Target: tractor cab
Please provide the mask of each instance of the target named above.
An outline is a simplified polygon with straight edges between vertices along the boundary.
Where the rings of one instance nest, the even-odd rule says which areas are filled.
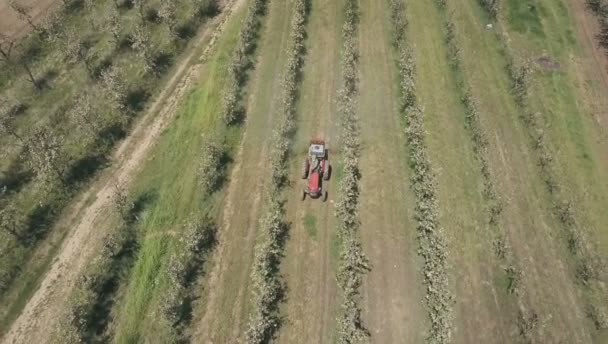
[[[311,198],[318,198],[322,196],[324,202],[327,198],[327,192],[323,186],[323,180],[329,180],[330,170],[330,165],[327,158],[328,152],[324,141],[320,140],[312,140],[309,147],[307,159],[305,161],[303,166],[302,179],[308,179],[307,185],[304,189],[302,195],[303,201],[308,194]]]
[[[319,158],[324,158],[326,154],[325,145],[323,141],[316,143],[312,142],[309,148],[309,156],[313,156]]]

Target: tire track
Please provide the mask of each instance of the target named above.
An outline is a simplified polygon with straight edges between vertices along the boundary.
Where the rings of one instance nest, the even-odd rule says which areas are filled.
[[[333,198],[335,187],[333,179],[328,182],[329,196],[327,203],[310,199],[303,202],[299,199],[304,182],[300,178],[302,163],[306,156],[310,138],[324,138],[329,145],[331,162],[335,162],[335,148],[331,144],[335,130],[332,120],[332,114],[335,109],[337,78],[336,72],[339,68],[339,54],[338,56],[340,23],[335,20],[338,16],[338,9],[342,1],[322,0],[312,0],[308,31],[309,46],[306,63],[303,72],[299,112],[297,123],[298,130],[293,149],[294,155],[290,165],[290,187],[287,192],[288,198],[286,217],[292,225],[282,269],[288,287],[285,311],[286,321],[278,336],[278,342],[290,343],[297,342],[307,342],[324,343],[330,339],[335,305],[336,286],[333,278],[330,253],[331,235],[333,220]],[[304,217],[313,215],[316,221],[313,235],[304,225]]]

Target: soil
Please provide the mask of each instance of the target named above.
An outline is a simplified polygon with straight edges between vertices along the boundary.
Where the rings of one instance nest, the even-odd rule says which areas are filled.
[[[560,63],[552,58],[547,56],[539,57],[536,61],[539,66],[543,69],[549,71],[555,71],[560,69]]]
[[[9,0],[0,0],[0,33],[17,40],[32,31],[32,27],[27,22],[20,19],[14,10],[12,10],[9,5]],[[18,3],[31,8],[30,14],[34,23],[38,23],[42,21],[45,16],[52,10],[54,5],[58,4],[59,0],[20,0]]]
[[[192,45],[189,53],[173,68],[174,74],[146,113],[135,126],[131,134],[120,144],[112,158],[114,166],[102,172],[97,181],[68,209],[58,225],[73,227],[48,272],[42,281],[40,287],[28,302],[23,312],[13,324],[2,343],[36,343],[46,341],[53,328],[77,277],[95,252],[104,233],[98,230],[112,208],[112,197],[116,183],[127,187],[142,165],[164,129],[171,121],[176,113],[176,108],[196,80],[202,66],[199,62],[210,50],[218,34],[218,27],[231,11],[225,10],[200,31]],[[210,44],[201,54],[200,48],[205,44]]]

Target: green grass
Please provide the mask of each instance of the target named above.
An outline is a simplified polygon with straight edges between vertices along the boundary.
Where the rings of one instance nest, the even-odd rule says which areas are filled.
[[[166,263],[167,255],[180,247],[170,233],[181,231],[181,225],[193,215],[209,213],[213,216],[217,212],[219,195],[206,199],[197,181],[197,163],[203,134],[212,132],[224,137],[228,146],[232,151],[240,136],[240,130],[226,128],[218,117],[220,107],[221,94],[225,80],[225,74],[232,50],[236,43],[240,23],[237,16],[229,23],[219,44],[216,52],[201,76],[202,82],[190,95],[171,126],[163,133],[161,141],[152,154],[152,159],[144,168],[132,189],[136,195],[145,192],[150,192],[155,195],[154,200],[142,218],[139,230],[144,238],[124,296],[119,304],[121,305],[117,322],[116,343],[131,343],[146,340],[171,340],[171,338],[155,337],[160,332],[155,326],[157,320],[150,316],[154,311],[154,305],[162,299],[166,281],[158,279]]]
[[[516,31],[522,33],[529,33],[541,38],[545,37],[541,20],[541,16],[543,16],[545,12],[544,8],[535,1],[525,0],[527,1],[517,0],[506,0],[504,3],[508,21],[512,28]]]
[[[546,122],[546,133],[558,173],[558,182],[564,189],[564,196],[575,201],[577,212],[583,225],[593,237],[599,239],[598,248],[604,255],[608,252],[608,237],[602,229],[608,224],[608,213],[603,210],[603,204],[608,204],[608,184],[597,182],[608,178],[608,171],[600,161],[605,155],[604,147],[597,143],[602,136],[601,130],[592,119],[588,105],[582,101],[584,89],[577,86],[581,71],[575,63],[583,63],[576,60],[581,57],[581,48],[574,38],[574,19],[568,9],[568,3],[562,0],[556,1],[537,0],[546,10],[547,15],[542,18],[543,26],[548,39],[537,41],[527,35],[513,35],[513,43],[518,52],[535,57],[547,54],[561,64],[558,71],[550,71],[538,70],[534,77],[532,85],[531,110],[543,114]]]
[[[306,214],[303,219],[303,224],[306,231],[310,238],[314,240],[317,240],[318,233],[317,224],[317,220],[315,216],[311,214]]]

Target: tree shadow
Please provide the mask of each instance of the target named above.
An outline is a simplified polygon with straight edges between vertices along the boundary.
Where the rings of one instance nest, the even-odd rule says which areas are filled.
[[[153,63],[155,67],[155,72],[158,76],[159,75],[167,71],[169,67],[173,64],[174,60],[174,55],[171,53],[165,52],[161,52],[154,57]]]
[[[220,172],[219,170],[218,176],[214,184],[209,188],[208,193],[212,194],[222,189],[222,188],[226,183],[228,179],[227,170],[228,172],[228,166],[233,163],[233,159],[228,153],[224,151],[221,156],[219,162],[219,166]]]
[[[184,23],[179,25],[176,29],[176,34],[180,39],[187,40],[193,38],[196,33],[197,28],[196,30],[197,25],[192,21],[188,21]]]
[[[217,238],[217,226],[213,223],[208,223],[208,237],[202,241],[198,248],[198,252],[190,263],[188,269],[185,274],[184,282],[183,286],[186,294],[180,306],[176,311],[177,319],[172,325],[178,335],[177,343],[191,343],[191,337],[185,332],[189,328],[193,318],[193,312],[195,303],[200,297],[198,292],[197,283],[204,275],[205,260],[218,243]]]
[[[69,169],[65,178],[64,177],[64,182],[68,185],[80,185],[90,180],[100,168],[108,165],[108,160],[104,153],[100,154],[90,155],[77,160]]]
[[[98,80],[101,76],[103,72],[109,69],[112,65],[112,60],[111,56],[106,56],[98,61],[91,67],[90,72],[89,74],[92,79]]]
[[[31,213],[27,215],[26,226],[26,232],[25,234],[27,239],[25,244],[31,247],[41,240],[45,237],[56,215],[55,206],[51,201],[47,203],[38,205]]]
[[[130,226],[134,225],[140,218],[141,214],[150,206],[155,203],[158,198],[158,192],[156,189],[152,189],[146,191],[139,195],[133,203],[133,206],[130,210],[127,216],[127,225]]]
[[[56,79],[59,74],[58,73],[54,68],[51,68],[46,70],[45,71],[39,78],[38,76],[37,81],[36,79],[38,85],[41,90],[45,90],[51,89],[51,83]]]
[[[208,17],[214,17],[221,13],[221,10],[218,1],[213,1],[208,4],[208,5],[204,6],[200,6],[197,10],[197,15],[200,19]]]
[[[10,164],[6,172],[0,175],[0,194],[4,194],[17,193],[26,185],[32,180],[34,175],[30,169],[27,169],[19,159],[17,159]]]
[[[74,14],[84,9],[84,1],[82,0],[68,0],[70,1],[63,0],[63,9],[65,13],[70,14]]]
[[[134,112],[139,112],[143,110],[146,103],[150,96],[150,93],[146,90],[142,88],[136,88],[138,89],[130,90],[127,94],[125,100],[125,104],[130,111],[136,113]]]
[[[161,21],[159,16],[158,14],[158,10],[152,7],[149,7],[145,9],[144,17],[145,21],[152,23],[158,23]]]
[[[103,129],[98,135],[98,140],[97,144],[100,145],[109,146],[116,141],[122,139],[126,136],[127,132],[123,124],[121,123],[116,123]]]
[[[118,290],[123,282],[123,277],[128,270],[132,268],[135,258],[140,247],[135,234],[135,230],[132,224],[127,224],[124,228],[120,229],[126,237],[125,241],[117,255],[113,257],[108,271],[99,276],[100,284],[94,287],[94,291],[97,296],[85,322],[86,326],[83,334],[86,343],[107,343],[111,341],[111,336],[108,330],[112,319],[112,311],[118,298]]]

